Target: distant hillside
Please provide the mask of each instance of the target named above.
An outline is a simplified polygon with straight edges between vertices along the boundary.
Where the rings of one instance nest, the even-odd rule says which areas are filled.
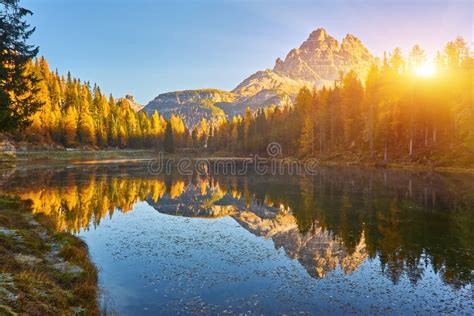
[[[215,89],[203,89],[199,90],[189,90],[172,92],[161,94],[147,104],[143,110],[150,115],[157,110],[162,115],[168,118],[173,114],[181,116],[187,126],[195,126],[203,117],[211,121],[220,119],[225,117],[224,110],[217,105],[222,104],[228,104],[233,102],[237,99],[237,95],[233,93]]]

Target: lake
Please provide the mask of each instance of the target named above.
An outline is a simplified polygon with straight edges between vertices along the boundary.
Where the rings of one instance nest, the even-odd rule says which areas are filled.
[[[102,310],[123,315],[190,314],[318,314],[323,313],[444,314],[474,314],[474,174],[446,174],[354,167],[321,167],[317,174],[312,176],[206,175],[183,176],[176,173],[151,175],[146,164],[123,164],[35,166],[1,170],[0,193],[31,199],[33,212],[42,213],[54,219],[57,230],[71,232],[86,240],[93,261],[98,266]]]

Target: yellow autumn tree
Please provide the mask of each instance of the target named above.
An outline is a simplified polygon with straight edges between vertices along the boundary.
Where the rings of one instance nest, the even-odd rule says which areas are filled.
[[[90,92],[87,86],[83,85],[80,97],[80,108],[78,126],[78,135],[80,142],[84,145],[95,145],[96,140],[95,138],[96,132],[93,117],[92,117],[90,108],[91,106],[91,99]]]
[[[67,108],[65,115],[63,124],[64,132],[65,144],[68,146],[75,146],[77,143],[77,137],[78,115],[77,110],[72,106],[71,106]]]

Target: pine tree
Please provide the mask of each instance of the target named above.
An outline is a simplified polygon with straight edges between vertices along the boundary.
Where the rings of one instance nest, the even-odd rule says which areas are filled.
[[[232,119],[230,135],[230,139],[231,151],[234,155],[237,149],[239,139],[239,135],[238,131],[239,127],[239,118],[238,116],[234,116]]]
[[[152,140],[153,146],[158,146],[162,143],[165,130],[167,124],[164,118],[156,111],[152,114],[151,121],[151,130]]]
[[[354,71],[351,71],[343,78],[342,103],[344,130],[344,137],[345,143],[351,148],[353,149],[360,135],[360,131],[362,130],[362,119],[361,115],[362,111],[362,105],[364,94],[363,87],[356,74]]]
[[[32,70],[28,65],[38,52],[38,48],[27,44],[26,41],[31,36],[35,29],[30,27],[25,20],[25,17],[33,13],[25,8],[19,6],[19,0],[0,0],[0,28],[1,32],[0,41],[0,131],[10,131],[28,126],[29,121],[29,117],[42,105],[40,101],[35,98],[36,86],[39,79],[36,78]]]
[[[164,150],[168,153],[174,153],[175,150],[174,145],[173,127],[171,121],[169,121],[166,126],[165,132],[164,135]]]
[[[184,122],[181,117],[176,115],[172,114],[169,121],[172,127],[174,145],[178,146],[179,147],[184,147],[185,145],[185,138],[187,131]]]
[[[201,142],[203,147],[207,143],[207,139],[209,132],[209,124],[206,118],[202,118],[197,128],[197,135]]]
[[[65,144],[68,146],[75,146],[77,143],[77,137],[76,139],[77,130],[78,114],[74,106],[69,106],[66,111],[64,119],[64,132]]]
[[[59,83],[59,79],[55,74],[50,77],[50,88],[51,110],[51,120],[50,133],[53,140],[57,143],[61,142],[61,130],[62,126],[61,125],[62,118],[61,105],[62,101],[61,92],[61,88]]]
[[[115,101],[112,95],[109,95],[108,105],[110,110],[109,115],[107,119],[107,132],[108,138],[107,136],[108,141],[107,142],[109,146],[118,146],[119,144],[118,136],[119,132],[118,119],[118,110],[116,104],[115,106]]]
[[[83,85],[81,93],[79,97],[80,101],[79,108],[78,133],[79,141],[84,145],[95,145],[96,140],[95,137],[95,127],[93,118],[90,110],[91,104],[92,99],[88,85]]]
[[[299,146],[300,152],[301,156],[309,156],[307,155],[313,156],[314,154],[314,122],[312,118],[313,117],[308,116],[304,118],[303,125],[303,126],[299,142],[300,148]]]
[[[317,132],[319,140],[319,150],[321,155],[325,149],[326,151],[328,134],[330,130],[331,121],[329,115],[330,115],[328,102],[330,93],[325,87],[319,93],[315,94],[314,101],[313,101],[315,109],[308,113],[308,117],[312,117],[313,125],[312,129],[313,134],[317,125]],[[314,149],[315,135],[313,135],[311,142],[311,155],[314,156]],[[314,112],[315,116],[313,119],[313,112]]]
[[[399,74],[403,72],[405,64],[402,54],[401,49],[397,47],[398,48],[395,48],[390,57],[390,63],[394,71]]]
[[[99,87],[96,85],[94,85],[93,92],[93,99],[91,107],[92,116],[93,118],[96,131],[96,138],[97,144],[101,147],[106,146],[107,142],[107,127],[106,120],[109,114],[109,107],[108,103],[106,99],[102,94]]]
[[[51,105],[48,87],[45,77],[41,71],[39,62],[37,59],[36,63],[30,62],[27,69],[33,73],[39,79],[35,90],[32,94],[33,98],[39,103],[42,104],[38,111],[29,117],[30,125],[23,134],[25,135],[30,142],[38,143],[39,144],[51,142],[50,134],[51,118]]]
[[[327,105],[329,113],[329,137],[331,149],[334,150],[342,143],[343,137],[343,129],[342,104],[342,93],[340,87],[337,86],[330,90],[327,100]]]
[[[145,147],[151,146],[152,142],[152,136],[151,121],[150,121],[146,112],[143,111],[138,114],[139,118],[140,131],[141,131],[140,137],[142,146],[147,146]]]
[[[117,129],[118,133],[117,132],[118,141],[118,145],[122,148],[123,148],[127,147],[128,143],[128,135],[126,129],[123,125],[118,125]]]
[[[366,81],[366,86],[365,109],[365,124],[364,131],[367,137],[369,143],[369,147],[370,157],[373,158],[375,153],[374,140],[375,128],[378,116],[377,117],[379,103],[380,93],[380,87],[379,70],[377,66],[373,65],[370,69]]]
[[[414,45],[410,52],[409,60],[410,68],[414,70],[415,70],[426,60],[426,56],[424,50],[417,44],[415,45]]]
[[[198,131],[197,128],[194,128],[192,131],[191,137],[192,139],[192,147],[194,148],[198,148],[200,147]]]
[[[243,130],[244,132],[243,134],[244,138],[243,142],[244,146],[244,150],[247,152],[249,152],[251,140],[250,142],[250,127],[252,123],[252,112],[250,108],[250,107],[247,106],[245,113],[243,124],[244,126]]]

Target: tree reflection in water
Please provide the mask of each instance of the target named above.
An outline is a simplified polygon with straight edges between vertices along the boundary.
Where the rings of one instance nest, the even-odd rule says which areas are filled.
[[[0,184],[2,194],[16,195],[23,199],[31,199],[33,212],[45,214],[55,220],[57,230],[75,232],[99,225],[103,218],[112,216],[117,211],[125,213],[131,211],[135,203],[145,201],[160,212],[172,215],[213,218],[230,215],[243,227],[253,234],[272,239],[276,248],[283,248],[287,256],[298,260],[312,277],[321,278],[339,266],[346,274],[355,271],[366,259],[378,257],[384,274],[396,284],[404,274],[413,284],[422,279],[425,269],[431,268],[448,284],[456,288],[470,283],[474,266],[474,177],[467,175],[445,175],[375,169],[351,168],[323,168],[318,176],[308,177],[284,176],[264,177],[253,175],[238,177],[227,176],[185,177],[177,175],[151,176],[143,166],[99,166],[6,172]]]

